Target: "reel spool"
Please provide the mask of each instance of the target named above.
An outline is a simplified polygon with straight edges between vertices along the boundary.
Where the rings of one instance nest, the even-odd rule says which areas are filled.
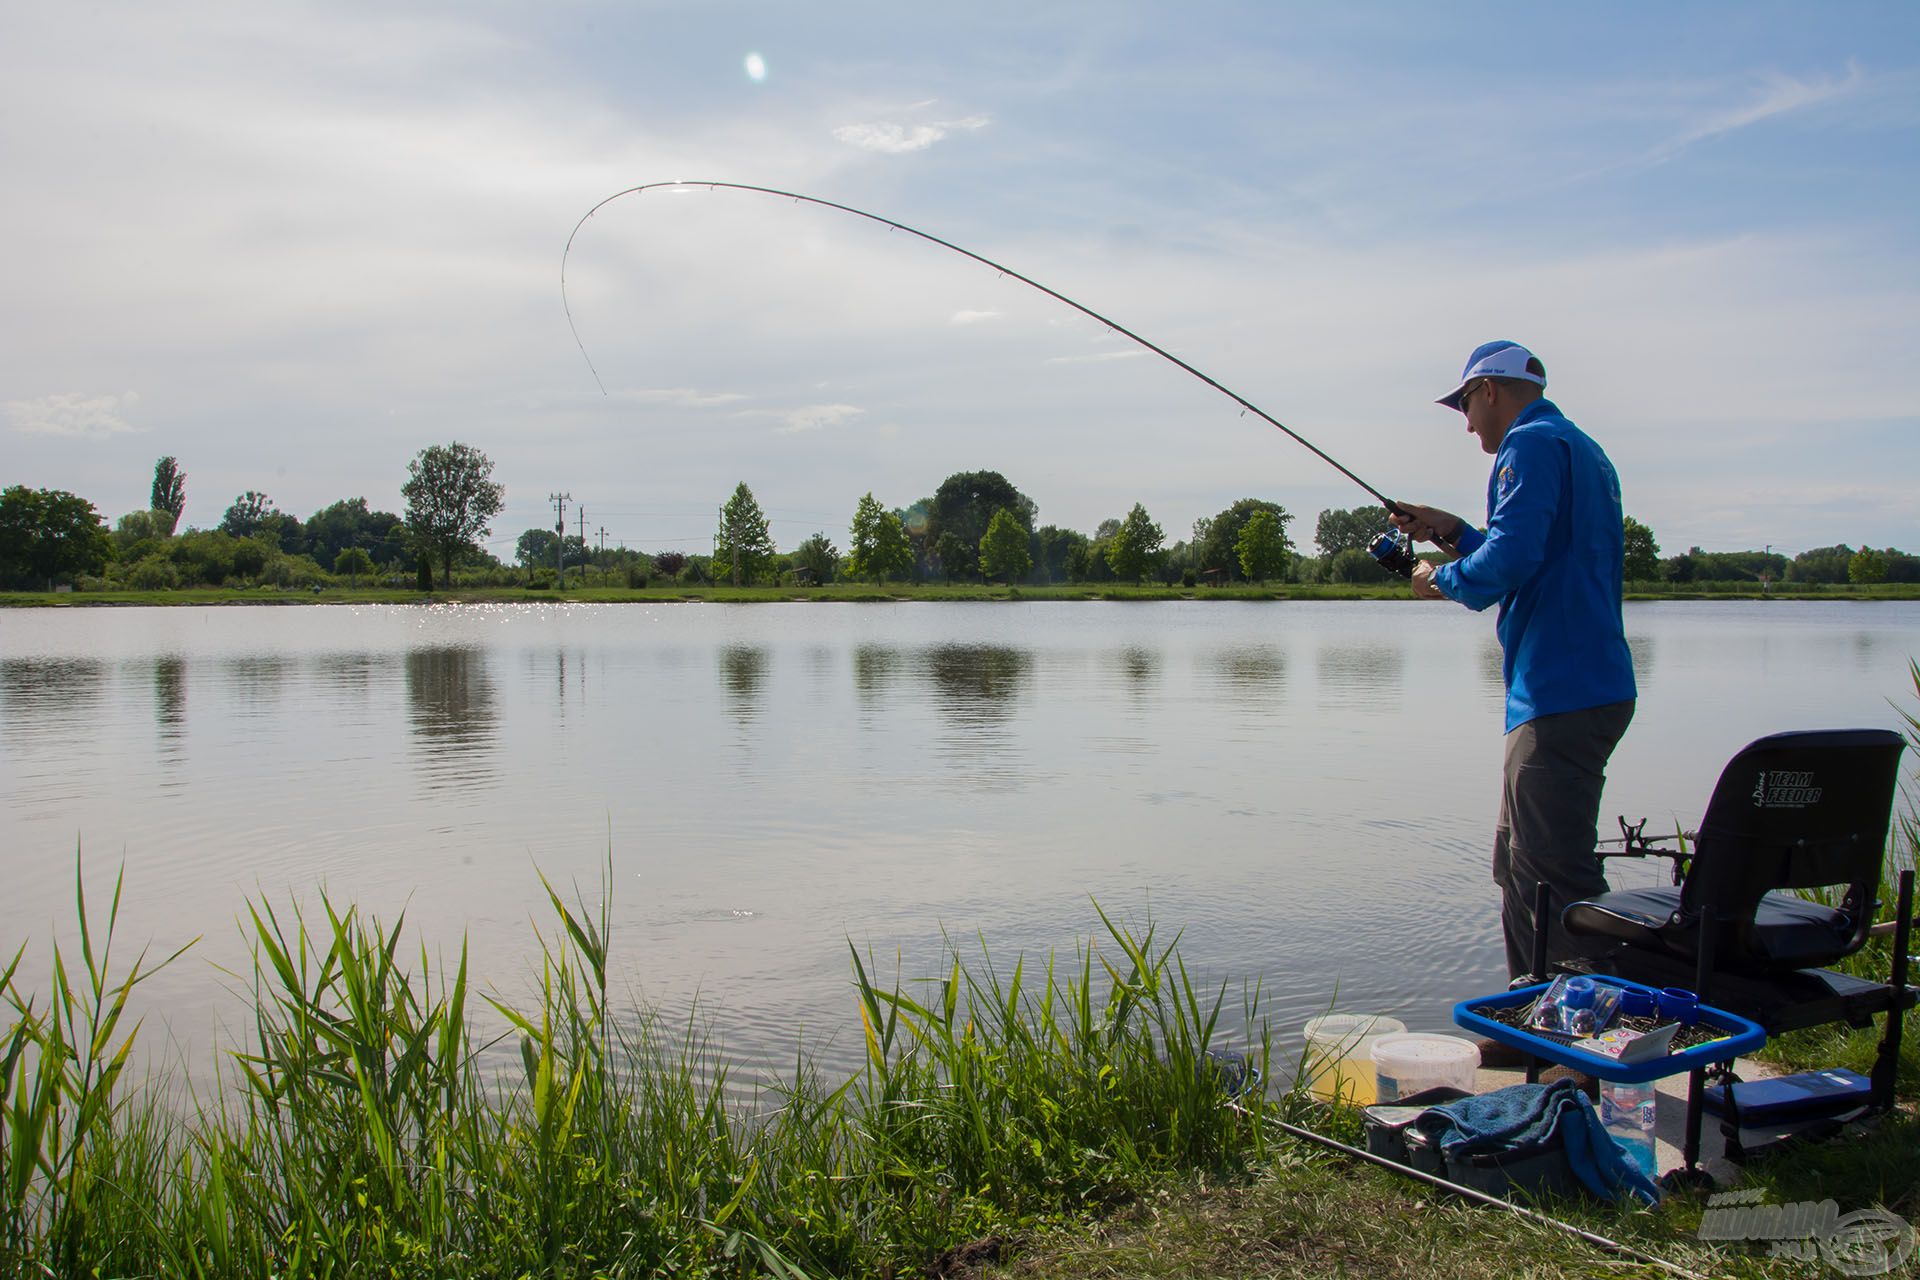
[[[1369,544],[1368,551],[1382,568],[1403,578],[1411,579],[1416,561],[1410,538],[1404,533],[1390,530],[1381,533]]]

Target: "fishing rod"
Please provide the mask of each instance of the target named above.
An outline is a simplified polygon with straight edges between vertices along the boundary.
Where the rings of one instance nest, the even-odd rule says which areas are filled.
[[[1628,1245],[1542,1212],[1423,1171],[1269,1115],[1268,1122],[1292,1137],[1310,1142],[1349,1157],[1384,1168],[1394,1173],[1490,1207],[1505,1210],[1521,1218],[1565,1233],[1607,1252],[1688,1280],[1706,1280],[1697,1273]],[[1251,1114],[1236,1104],[1228,1104],[1244,1114]]]
[[[1412,514],[1302,435],[1245,398],[1181,358],[1112,319],[1010,267],[927,232],[886,217],[826,199],[779,189],[735,182],[677,180],[646,183],[621,190],[598,202],[581,217],[568,236],[561,263],[561,295],[571,332],[604,397],[608,393],[578,331],[566,293],[566,265],[578,232],[600,209],[620,198],[656,189],[724,189],[758,193],[843,212],[906,233],[970,259],[1030,287],[1070,307],[1160,357],[1223,394],[1247,411],[1270,424],[1350,479],[1394,515],[1408,516]],[[1403,576],[1411,576],[1413,559],[1409,544],[1386,532],[1369,549],[1382,566]]]

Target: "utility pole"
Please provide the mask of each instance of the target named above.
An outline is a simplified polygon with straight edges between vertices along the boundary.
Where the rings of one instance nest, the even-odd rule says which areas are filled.
[[[586,557],[587,549],[584,538],[584,530],[585,512],[584,505],[577,507],[577,513],[580,530],[579,538],[582,544],[583,561]],[[583,567],[582,579],[583,585],[586,580]]]
[[[549,495],[549,499],[556,505],[556,555],[559,591],[564,592],[564,531],[565,527],[564,514],[565,504],[572,499],[570,493],[558,493]]]
[[[605,546],[605,531],[604,526],[598,526],[599,542],[599,552],[604,560]]]

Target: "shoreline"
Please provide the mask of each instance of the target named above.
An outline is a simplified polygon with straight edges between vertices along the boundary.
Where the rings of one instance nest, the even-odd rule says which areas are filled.
[[[383,588],[321,590],[203,588],[160,591],[0,592],[0,609],[230,606],[421,605],[531,603],[651,604],[676,603],[870,603],[1086,601],[1229,601],[1234,602],[1413,601],[1401,584],[1286,584],[1201,587],[1085,583],[1047,586],[834,584],[822,587],[687,587],[653,588],[593,587],[561,594],[547,589],[512,587],[458,588],[427,593]],[[1920,583],[1862,587],[1764,592],[1745,588],[1660,591],[1629,590],[1622,598],[1627,603],[1674,601],[1869,602],[1920,600]]]

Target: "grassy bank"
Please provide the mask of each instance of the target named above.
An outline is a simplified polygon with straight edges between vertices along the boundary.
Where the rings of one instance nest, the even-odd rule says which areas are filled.
[[[1240,584],[1206,587],[1088,583],[1039,586],[837,583],[819,587],[773,586],[595,586],[565,591],[511,587],[460,587],[428,593],[390,588],[325,587],[317,591],[270,588],[186,588],[158,591],[93,591],[81,593],[0,592],[0,607],[98,607],[125,606],[494,603],[660,603],[705,601],[718,603],[1069,600],[1144,601],[1175,600],[1280,601],[1411,600],[1404,584]],[[1764,599],[1773,601],[1920,600],[1920,583],[1761,592],[1754,584],[1720,584],[1657,590],[1633,584],[1624,598],[1629,601]]]
[[[1292,1138],[1271,1123],[1281,1117],[1354,1140],[1358,1117],[1293,1093],[1251,1092],[1229,1107],[1242,1063],[1274,1067],[1258,994],[1196,988],[1171,941],[1107,921],[1097,942],[1037,966],[952,953],[944,974],[916,984],[877,981],[871,957],[850,957],[866,1064],[848,1080],[824,1081],[804,1064],[750,1107],[729,1103],[726,1062],[689,1026],[615,1006],[607,993],[609,915],[572,906],[548,889],[553,916],[530,1003],[482,992],[464,957],[438,968],[405,932],[324,901],[319,912],[251,908],[253,1033],[230,1057],[226,1086],[203,1096],[124,1075],[134,1034],[122,1021],[129,993],[162,965],[116,960],[110,935],[117,902],[93,923],[82,901],[80,955],[56,954],[50,990],[28,994],[14,981],[19,955],[0,975],[13,1020],[0,1051],[0,1274],[219,1276],[889,1276],[993,1273],[1005,1276],[1497,1276],[1633,1273],[1586,1243],[1524,1219],[1455,1201]],[[1845,1140],[1764,1166],[1756,1182],[1776,1202],[1834,1197],[1848,1210],[1875,1204],[1920,1221],[1919,1125],[1909,1109]],[[1703,1197],[1675,1195],[1650,1212],[1574,1201],[1545,1205],[1554,1215],[1705,1275],[1793,1275],[1805,1268],[1697,1239]],[[485,1005],[505,1035],[485,1041],[473,1015]]]
[[[870,958],[852,957],[867,1066],[847,1081],[825,1082],[803,1065],[750,1114],[728,1104],[726,1064],[690,1029],[615,1007],[607,994],[608,919],[551,897],[554,942],[540,956],[537,1000],[525,1006],[480,991],[464,960],[438,969],[404,932],[326,902],[313,917],[256,904],[251,915],[253,1037],[229,1059],[229,1087],[179,1108],[180,1091],[123,1077],[134,1034],[122,1021],[129,993],[156,970],[142,959],[121,968],[110,941],[119,892],[101,924],[81,909],[80,955],[55,954],[51,990],[28,994],[3,974],[13,1025],[0,1045],[0,1274],[237,1276],[888,1275],[936,1269],[970,1242],[1023,1233],[1129,1199],[1183,1172],[1239,1179],[1265,1157],[1264,1099],[1243,1113],[1222,1106],[1221,1069],[1207,1053],[1224,1035],[1225,990],[1197,991],[1169,942],[1111,925],[1099,945],[1037,968],[954,956],[945,977],[913,990],[876,981]],[[519,1066],[491,1076],[472,1017],[485,1001]],[[1232,1010],[1263,1067],[1267,1045],[1256,997]]]

